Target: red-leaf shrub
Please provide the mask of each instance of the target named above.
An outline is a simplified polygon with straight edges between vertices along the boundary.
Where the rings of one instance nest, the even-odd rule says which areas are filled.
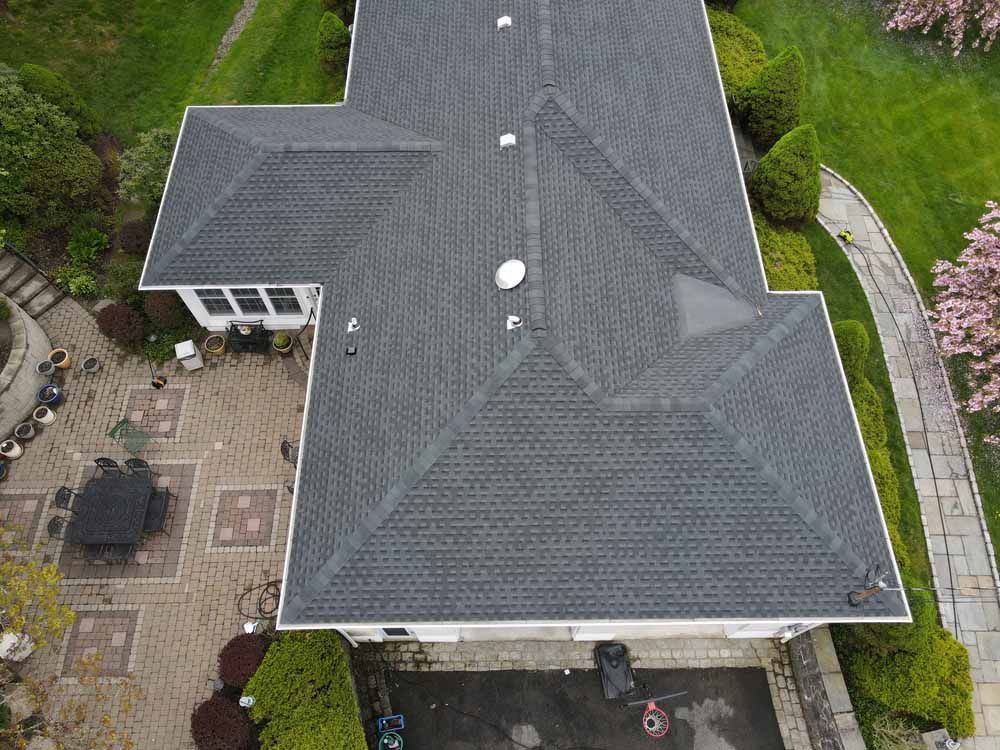
[[[259,667],[265,656],[269,643],[267,639],[261,636],[252,634],[240,634],[229,641],[223,648],[219,656],[219,675],[225,684],[234,687],[243,688]]]
[[[154,291],[144,295],[143,302],[144,311],[151,322],[161,328],[169,330],[179,328],[187,321],[187,315],[185,307],[175,292],[169,291]]]
[[[256,750],[259,746],[253,724],[238,705],[217,695],[214,695],[195,709],[191,717],[191,734],[198,750]]]
[[[119,231],[118,240],[121,247],[125,252],[139,254],[145,254],[148,249],[151,237],[151,230],[148,223],[144,220],[140,219],[131,221],[125,222]]]
[[[104,308],[97,314],[97,324],[102,333],[117,342],[126,345],[136,345],[143,339],[143,319],[141,315],[125,303],[115,303]]]

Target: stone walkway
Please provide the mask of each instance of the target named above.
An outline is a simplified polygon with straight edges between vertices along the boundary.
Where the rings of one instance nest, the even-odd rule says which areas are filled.
[[[994,549],[985,526],[982,504],[951,389],[928,322],[927,314],[915,285],[885,227],[863,196],[841,177],[824,166],[819,221],[833,236],[848,227],[855,237],[853,246],[842,245],[853,265],[873,309],[893,387],[922,512],[922,519],[932,555],[931,568],[943,623],[969,650],[975,689],[976,738],[963,741],[963,748],[1000,750],[1000,605]]]
[[[27,445],[23,457],[11,463],[9,480],[0,485],[0,519],[21,527],[20,542],[37,545],[38,554],[56,562],[63,573],[64,600],[78,613],[76,622],[65,638],[32,656],[25,667],[38,676],[57,675],[62,689],[77,690],[73,676],[75,661],[99,651],[104,678],[131,675],[145,696],[128,716],[112,710],[112,723],[129,730],[139,749],[185,750],[191,747],[189,724],[192,708],[210,695],[220,646],[239,632],[245,618],[237,611],[237,599],[245,589],[281,577],[291,501],[283,485],[293,479],[293,468],[282,461],[278,446],[283,435],[297,440],[306,395],[275,355],[230,355],[207,359],[204,370],[188,372],[173,365],[161,369],[170,381],[164,390],[151,389],[149,368],[142,358],[123,354],[99,332],[92,317],[75,302],[66,298],[39,319],[55,346],[65,347],[74,359],[73,368],[60,375],[66,395],[55,422]],[[124,567],[97,565],[81,560],[78,547],[47,538],[45,525],[50,516],[63,514],[51,505],[57,486],[79,487],[93,470],[95,456],[128,457],[105,434],[124,415],[154,436],[141,455],[176,496],[168,514],[169,536],[158,535],[144,540],[134,560]],[[75,368],[83,355],[96,355],[104,365],[96,375],[83,375]]]

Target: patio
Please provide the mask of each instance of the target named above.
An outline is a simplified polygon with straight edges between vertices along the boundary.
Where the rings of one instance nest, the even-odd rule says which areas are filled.
[[[71,300],[64,300],[39,320],[55,346],[63,346],[76,356],[97,355],[104,367],[92,377],[71,368],[65,375],[66,401],[56,409],[58,420],[25,446],[24,456],[10,464],[10,478],[0,486],[0,521],[18,527],[13,542],[57,564],[63,574],[64,599],[77,613],[77,621],[62,640],[30,657],[26,668],[40,676],[54,674],[71,689],[76,660],[100,652],[103,676],[112,679],[130,674],[146,695],[129,716],[112,718],[130,732],[138,748],[192,748],[189,732],[190,710],[211,693],[219,648],[241,629],[236,599],[246,589],[281,576],[291,500],[283,485],[292,481],[294,471],[278,451],[282,438],[298,439],[305,394],[278,357],[246,354],[207,359],[204,370],[189,373],[172,365],[160,369],[170,382],[162,391],[149,387],[149,371],[143,359],[123,354],[99,333],[92,317]],[[133,555],[124,563],[98,564],[86,559],[79,543],[48,537],[47,524],[51,516],[78,517],[52,503],[59,486],[81,490],[101,474],[93,459],[109,456],[123,466],[129,454],[106,434],[124,417],[151,437],[138,456],[150,464],[150,493],[167,488],[171,494],[164,533],[141,533]]]

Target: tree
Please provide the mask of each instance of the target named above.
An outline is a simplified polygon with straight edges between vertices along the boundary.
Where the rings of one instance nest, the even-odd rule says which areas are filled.
[[[120,162],[120,173],[119,192],[126,200],[143,204],[148,207],[155,207],[162,198],[170,166],[176,140],[176,136],[172,131],[156,128],[139,135],[135,145],[124,150]]]
[[[886,29],[904,31],[919,29],[925,34],[941,22],[943,36],[951,45],[955,56],[961,52],[965,39],[971,34],[973,38],[973,48],[982,45],[985,51],[990,49],[1000,30],[1000,0],[891,0],[890,12],[886,25]]]
[[[24,63],[18,71],[18,83],[27,91],[37,95],[49,103],[57,107],[77,124],[80,137],[87,141],[91,141],[99,135],[100,125],[97,115],[83,100],[63,76],[40,65]]]
[[[0,217],[14,217],[47,229],[63,225],[71,219],[74,208],[96,189],[101,175],[101,164],[97,156],[78,139],[76,124],[57,107],[35,94],[28,92],[10,76],[0,76]]]
[[[800,124],[801,102],[804,94],[805,82],[805,64],[798,47],[791,46],[786,48],[775,58],[767,63],[753,79],[735,97],[735,105],[746,121],[749,132],[756,142],[766,148]]]
[[[768,217],[779,222],[804,223],[814,219],[818,211],[821,188],[819,142],[814,126],[806,124],[798,127],[785,135],[765,154],[751,177],[750,192]]]
[[[328,11],[323,14],[318,31],[318,41],[319,55],[321,62],[332,69],[340,68],[346,63],[349,54],[351,39],[350,33],[341,18],[332,12]]]
[[[766,64],[767,58],[763,43],[757,34],[748,27],[735,14],[714,8],[708,8],[707,12],[721,78],[728,101],[755,77]]]
[[[963,356],[968,359],[969,383],[971,394],[965,405],[972,412],[987,410],[1000,414],[1000,206],[994,202],[987,202],[987,213],[981,217],[979,226],[964,235],[970,244],[959,256],[957,263],[940,260],[932,267],[935,287],[939,289],[932,313],[933,327],[941,336],[941,349],[948,356]],[[986,438],[991,442],[1000,442],[997,437]]]

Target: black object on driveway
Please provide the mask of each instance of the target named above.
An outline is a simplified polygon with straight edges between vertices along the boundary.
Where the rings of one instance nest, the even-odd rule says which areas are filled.
[[[595,646],[595,658],[606,700],[616,700],[634,695],[635,685],[634,675],[628,660],[627,648],[621,643],[607,643]]]

